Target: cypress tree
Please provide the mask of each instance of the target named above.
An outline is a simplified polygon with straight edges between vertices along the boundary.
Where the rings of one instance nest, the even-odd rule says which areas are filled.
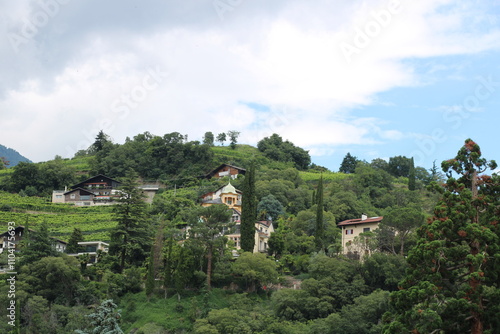
[[[253,252],[255,244],[255,225],[257,212],[257,208],[255,190],[255,166],[253,162],[245,176],[243,187],[242,210],[240,232],[241,230],[241,248],[246,252]]]
[[[409,173],[408,180],[408,188],[411,192],[412,191],[416,189],[416,179],[414,161],[413,156],[410,161]]]
[[[321,176],[318,185],[316,197],[317,206],[316,221],[316,229],[315,238],[317,249],[319,250],[323,249],[324,228],[323,215],[323,178],[321,174]]]

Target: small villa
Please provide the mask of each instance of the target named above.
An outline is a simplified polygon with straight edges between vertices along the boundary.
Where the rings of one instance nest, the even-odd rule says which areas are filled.
[[[342,221],[336,225],[342,229],[342,248],[344,254],[353,253],[359,253],[359,251],[352,248],[353,241],[357,237],[362,233],[366,232],[370,232],[376,230],[383,219],[383,217],[367,217],[366,215],[362,215],[362,217],[357,219],[353,219]],[[357,255],[364,255],[362,254],[354,254]]]
[[[236,189],[230,182],[225,186],[221,187],[215,191],[202,195],[202,206],[207,207],[216,204],[224,204],[231,208],[233,212],[231,219],[235,224],[233,232],[231,234],[227,234],[228,239],[234,242],[235,247],[237,250],[241,249],[241,234],[240,230],[241,212],[241,202],[243,194],[240,190]],[[255,240],[254,253],[259,252],[267,252],[270,234],[274,232],[274,229],[272,221],[257,221],[255,224]]]

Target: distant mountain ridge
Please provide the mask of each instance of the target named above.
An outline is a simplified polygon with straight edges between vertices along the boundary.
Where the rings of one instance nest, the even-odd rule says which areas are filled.
[[[13,149],[0,144],[0,157],[6,158],[4,159],[8,161],[8,168],[16,166],[19,162],[29,162],[31,163],[32,161],[25,157],[15,150]]]

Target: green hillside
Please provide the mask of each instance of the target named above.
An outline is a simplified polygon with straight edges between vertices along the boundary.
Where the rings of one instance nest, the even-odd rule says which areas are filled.
[[[7,227],[7,222],[14,222],[18,225],[26,225],[35,230],[43,222],[47,223],[51,235],[67,242],[70,235],[74,228],[79,228],[84,234],[85,241],[96,240],[109,241],[109,230],[117,225],[111,212],[112,208],[103,206],[87,207],[76,207],[66,204],[55,204],[51,203],[49,198],[31,197],[27,196],[23,197],[16,194],[12,194],[4,192],[0,192],[0,226],[2,231],[5,231]]]

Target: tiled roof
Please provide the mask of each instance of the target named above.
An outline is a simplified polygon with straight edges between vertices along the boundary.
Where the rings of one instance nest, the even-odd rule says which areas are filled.
[[[338,226],[353,225],[363,224],[370,223],[378,223],[382,221],[383,219],[383,217],[381,216],[379,217],[373,217],[367,218],[363,220],[361,218],[355,219],[346,220],[341,222],[337,224]]]

